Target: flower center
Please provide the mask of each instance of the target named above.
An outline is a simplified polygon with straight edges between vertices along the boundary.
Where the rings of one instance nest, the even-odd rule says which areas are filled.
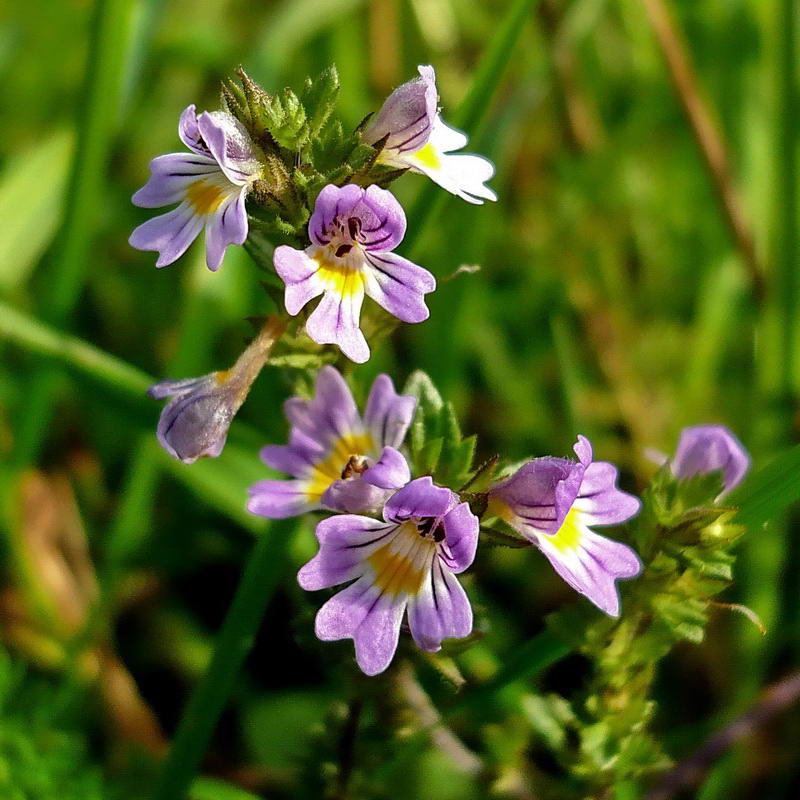
[[[224,198],[224,193],[221,187],[205,179],[200,179],[190,184],[186,190],[186,199],[197,215],[208,215],[214,212],[219,206]]]
[[[417,524],[417,529],[419,534],[422,538],[427,539],[436,543],[443,541],[446,537],[441,522],[441,518],[435,517],[427,517],[420,520]]]

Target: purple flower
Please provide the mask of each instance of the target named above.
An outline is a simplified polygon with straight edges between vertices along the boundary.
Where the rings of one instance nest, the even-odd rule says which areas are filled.
[[[388,97],[380,111],[363,132],[362,137],[366,143],[373,144],[388,136],[377,162],[397,168],[405,168],[424,174],[448,191],[471,203],[482,204],[484,199],[497,200],[495,193],[483,184],[494,176],[494,166],[488,159],[474,155],[451,153],[465,147],[468,141],[467,136],[446,124],[438,112],[438,97],[433,66],[419,65],[420,76],[400,86]]]
[[[162,410],[157,427],[157,438],[164,449],[172,456],[187,464],[192,463],[201,457],[215,457],[220,454],[225,444],[230,424],[246,396],[238,383],[230,380],[228,372],[216,372],[205,376],[174,381],[164,380],[150,387],[147,394],[156,399],[172,398]]]
[[[307,334],[319,344],[337,344],[345,355],[358,364],[369,359],[369,347],[359,327],[360,310],[365,293],[401,321],[413,323],[425,320],[429,315],[423,296],[436,288],[435,278],[428,271],[391,251],[402,241],[406,227],[406,219],[401,206],[390,192],[373,185],[365,189],[352,184],[342,187],[328,185],[319,193],[308,231],[312,244],[305,251],[282,245],[274,251],[274,266],[286,285],[285,304],[288,312],[295,316],[311,299],[324,295],[306,323]]]
[[[617,469],[608,462],[592,462],[592,447],[585,437],[579,436],[574,449],[579,461],[550,457],[529,461],[510,477],[490,489],[488,512],[503,519],[542,550],[560,576],[570,585],[610,616],[619,616],[619,597],[615,580],[637,576],[641,569],[639,559],[630,547],[594,533],[590,526],[619,524],[635,516],[640,509],[640,500],[616,487]]]
[[[249,488],[248,511],[269,518],[285,518],[322,508],[348,512],[374,513],[378,512],[392,492],[410,481],[410,472],[405,459],[397,448],[402,444],[415,410],[415,397],[398,395],[390,378],[385,375],[378,376],[372,386],[363,419],[359,414],[351,393],[340,373],[332,366],[325,366],[318,373],[314,398],[309,401],[294,396],[285,403],[285,413],[292,425],[288,446],[264,446],[260,456],[269,466],[293,475],[295,480],[264,480]]]
[[[239,121],[226,112],[203,112],[198,117],[192,104],[181,114],[178,131],[181,141],[193,152],[162,155],[150,161],[151,176],[145,186],[134,194],[132,200],[135,205],[146,208],[155,208],[179,202],[175,209],[145,222],[134,230],[129,239],[130,244],[137,249],[159,251],[156,267],[163,267],[177,260],[205,227],[206,259],[209,269],[218,270],[227,246],[233,244],[241,245],[247,237],[248,227],[245,198],[253,181],[260,177],[261,166],[255,155],[252,143],[246,131]]]
[[[721,425],[700,425],[684,428],[681,433],[675,455],[671,462],[672,473],[677,479],[684,480],[699,475],[722,470],[724,482],[724,489],[720,497],[728,493],[741,482],[749,469],[750,461],[747,451],[729,429]]]
[[[408,610],[408,623],[415,642],[422,650],[438,651],[444,638],[465,638],[472,630],[472,610],[465,592],[454,575],[463,572],[473,562],[478,540],[479,521],[451,490],[433,485],[430,476],[413,481],[394,494],[385,505],[382,520],[352,515],[334,516],[319,523],[315,531],[320,544],[319,553],[298,572],[299,583],[305,590],[318,590],[354,581],[325,603],[317,614],[315,628],[318,638],[324,641],[352,638],[355,643],[356,659],[363,672],[372,676],[386,669],[395,654],[404,611]]]

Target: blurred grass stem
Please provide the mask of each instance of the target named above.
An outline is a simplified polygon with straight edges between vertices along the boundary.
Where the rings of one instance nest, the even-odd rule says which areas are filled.
[[[664,0],[643,0],[646,13],[667,65],[670,77],[691,127],[697,145],[722,208],[725,218],[749,275],[757,300],[764,299],[764,275],[756,253],[752,232],[747,222],[735,183],[725,142],[702,95],[696,73],[685,42],[669,8]]]

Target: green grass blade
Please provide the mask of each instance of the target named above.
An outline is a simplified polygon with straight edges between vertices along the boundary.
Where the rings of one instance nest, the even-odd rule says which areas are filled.
[[[269,531],[259,537],[248,560],[231,606],[218,636],[211,662],[206,673],[193,693],[180,724],[154,796],[154,800],[176,800],[185,796],[199,767],[219,717],[232,691],[241,666],[250,649],[264,613],[281,576],[285,570],[288,545],[297,521],[281,521],[273,524]]]

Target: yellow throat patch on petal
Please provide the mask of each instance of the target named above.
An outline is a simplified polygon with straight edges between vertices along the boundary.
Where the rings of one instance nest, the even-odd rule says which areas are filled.
[[[324,460],[314,465],[306,489],[306,493],[310,502],[318,503],[325,492],[334,481],[341,479],[343,470],[347,465],[352,456],[372,455],[376,447],[369,431],[364,433],[350,433],[337,440]]]
[[[331,291],[341,298],[346,298],[363,291],[364,284],[363,275],[359,269],[351,266],[342,260],[329,258],[324,250],[320,250],[313,258],[319,266],[316,276],[323,284],[325,291]]]
[[[367,560],[375,573],[375,582],[385,594],[393,594],[406,593],[412,595],[418,592],[424,580],[431,553],[436,547],[435,543],[420,536],[414,523],[407,522],[402,524],[396,537],[371,555]]]
[[[414,153],[412,157],[419,165],[428,169],[435,170],[441,168],[441,159],[439,154],[429,141],[424,146]]]
[[[196,213],[203,216],[211,214],[219,207],[225,197],[225,193],[221,187],[214,183],[204,178],[194,182],[187,187],[186,192],[186,200]]]
[[[571,508],[567,514],[562,525],[554,535],[543,534],[542,538],[546,538],[547,543],[553,546],[559,553],[563,553],[577,549],[583,536],[583,529],[584,525],[580,519],[581,512],[575,508]]]

